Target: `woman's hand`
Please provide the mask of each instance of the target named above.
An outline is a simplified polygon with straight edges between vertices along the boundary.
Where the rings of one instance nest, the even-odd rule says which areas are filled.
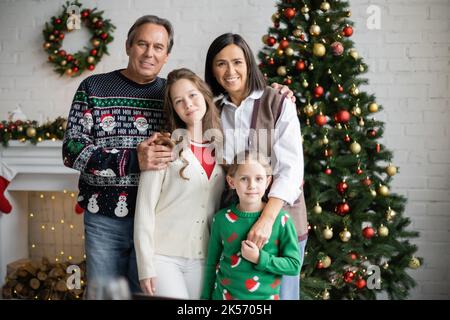
[[[243,240],[241,244],[241,249],[242,257],[243,257],[247,260],[255,264],[258,264],[259,260],[259,249],[256,245],[256,244],[251,241],[247,240]]]
[[[139,165],[141,171],[152,170],[158,170],[165,169],[170,161],[173,161],[172,148],[168,146],[164,145],[158,145],[154,142],[158,139],[165,136],[170,137],[169,133],[160,134],[162,133],[154,133],[151,137],[142,142],[137,146],[137,150]]]
[[[277,83],[272,83],[271,87],[279,91],[280,94],[284,94],[287,93],[287,98],[290,98],[293,103],[297,102],[296,101],[296,97],[294,94],[294,93],[288,86],[279,84]]]
[[[262,214],[261,216],[255,223],[252,227],[247,236],[247,240],[251,241],[253,243],[260,249],[267,243],[272,231],[272,227],[274,222],[272,219],[264,217]]]
[[[156,277],[151,277],[153,278],[148,278],[140,280],[140,285],[143,292],[152,296],[156,295]]]

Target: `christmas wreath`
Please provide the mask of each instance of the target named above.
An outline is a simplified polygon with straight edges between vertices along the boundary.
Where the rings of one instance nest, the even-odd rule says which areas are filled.
[[[116,28],[108,19],[103,19],[103,11],[96,12],[97,8],[91,9],[82,8],[80,2],[76,1],[71,3],[67,2],[63,7],[62,13],[58,16],[53,16],[50,22],[46,22],[43,32],[45,41],[43,45],[45,50],[49,54],[48,58],[49,62],[55,66],[55,71],[62,75],[73,76],[78,76],[85,70],[94,70],[96,65],[104,54],[108,54],[107,45],[113,40],[112,31]],[[82,28],[83,26],[87,28],[91,34],[90,42],[91,46],[72,54],[68,53],[62,49],[63,41],[66,33]]]

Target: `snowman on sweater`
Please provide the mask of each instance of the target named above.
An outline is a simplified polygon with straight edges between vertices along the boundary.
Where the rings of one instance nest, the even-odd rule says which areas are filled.
[[[99,195],[99,193],[94,193],[88,201],[88,205],[87,207],[88,211],[92,213],[96,213],[99,211],[99,207],[97,201],[97,199]]]
[[[119,195],[119,200],[116,207],[114,212],[116,216],[121,217],[123,217],[127,215],[128,214],[127,201],[126,203],[127,197],[127,193],[123,192]]]

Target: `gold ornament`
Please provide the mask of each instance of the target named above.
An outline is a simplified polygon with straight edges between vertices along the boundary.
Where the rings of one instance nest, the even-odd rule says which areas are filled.
[[[333,237],[333,233],[332,228],[329,228],[329,226],[325,226],[327,227],[322,231],[323,238],[327,240],[331,239]]]
[[[332,73],[331,69],[328,69],[327,72],[328,74],[332,74]]]
[[[356,49],[352,48],[348,51],[350,56],[356,60],[359,58],[359,54]]]
[[[371,189],[370,188],[370,192],[373,197],[376,197],[377,194],[375,190]]]
[[[361,108],[357,106],[352,109],[352,114],[355,116],[359,116],[361,113]]]
[[[302,14],[304,15],[308,13],[309,11],[309,9],[307,5],[304,5],[301,9]]]
[[[346,17],[351,17],[352,14],[350,10],[348,10],[346,14],[348,16]]]
[[[320,8],[323,12],[325,12],[329,10],[330,8],[330,4],[327,2],[325,1],[321,3]]]
[[[389,230],[386,226],[382,225],[380,225],[380,227],[378,229],[378,235],[382,237],[385,237],[389,235]]]
[[[311,117],[314,113],[314,109],[312,105],[308,103],[309,104],[305,106],[303,110],[305,114],[309,117]]]
[[[309,84],[306,80],[305,78],[302,83],[302,85],[305,89],[306,88],[310,85]]]
[[[46,50],[47,49],[50,48],[51,44],[49,42],[45,42],[43,46]]]
[[[379,108],[377,104],[375,103],[371,103],[368,108],[369,112],[373,113],[377,112]]]
[[[364,118],[360,118],[358,125],[361,127],[363,127],[365,124],[364,120],[362,119]]]
[[[395,218],[396,214],[396,212],[389,207],[386,213],[386,217],[387,221],[391,221]]]
[[[298,38],[301,37],[302,33],[303,33],[301,29],[296,29],[293,31],[293,35]]]
[[[280,14],[277,12],[273,14],[271,18],[272,20],[272,22],[277,22],[280,18]]]
[[[287,56],[292,56],[294,54],[294,50],[291,48],[286,48],[285,53]]]
[[[37,133],[35,128],[33,127],[28,127],[26,131],[26,135],[30,138],[32,138],[36,136],[36,132]]]
[[[18,132],[22,132],[23,130],[23,126],[19,125],[18,127],[17,125],[17,130]]]
[[[313,212],[316,214],[321,214],[322,212],[322,208],[319,204],[318,202],[313,208]]]
[[[51,41],[55,40],[55,36],[54,35],[50,35],[49,38],[50,42]]]
[[[409,268],[414,269],[418,269],[421,265],[421,264],[419,259],[415,257],[412,257],[408,264]]]
[[[309,63],[311,64],[308,66],[308,68],[310,71],[314,70],[314,66],[313,63]]]
[[[326,256],[322,259],[321,260],[323,267],[324,268],[328,268],[331,264],[331,258],[328,256]]]
[[[326,288],[322,294],[322,299],[325,300],[329,300],[330,298],[330,294],[327,290]]]
[[[66,60],[62,60],[60,63],[61,66],[65,66],[67,63],[67,61]]]
[[[350,89],[350,94],[354,96],[357,96],[359,93],[359,89],[353,84],[351,88]]]
[[[366,71],[365,70],[364,66],[362,65],[359,66],[359,71],[362,72]]]
[[[326,51],[326,49],[324,45],[320,43],[315,43],[313,47],[313,54],[316,56],[321,57],[325,55]]]
[[[263,44],[267,44],[267,41],[269,37],[270,36],[266,34],[266,35],[263,36],[261,40],[262,40]]]
[[[98,47],[100,45],[100,41],[98,39],[94,39],[92,40],[92,44],[94,47]]]
[[[285,76],[287,73],[286,67],[284,66],[280,66],[279,68],[278,66],[277,73],[280,76]]]
[[[389,264],[386,262],[385,262],[382,267],[383,267],[383,269],[387,270],[389,268]]]
[[[356,142],[354,142],[350,145],[350,149],[353,154],[358,154],[361,150],[361,145],[355,141]]]
[[[276,54],[281,57],[282,55],[283,57],[284,52],[285,51],[279,48],[276,50]]]
[[[330,22],[330,18],[328,17],[324,20],[326,20],[326,22]]]
[[[388,196],[389,192],[389,188],[387,186],[381,185],[380,185],[377,191],[378,193],[379,194],[383,196]]]
[[[393,176],[397,173],[397,167],[396,167],[391,164],[389,164],[389,166],[385,168],[385,172],[390,176],[392,177]]]
[[[314,23],[314,24],[310,26],[309,31],[312,36],[316,36],[320,35],[321,31],[321,30],[320,26]]]
[[[67,73],[65,74],[69,76],[72,75],[73,72],[71,68],[67,68],[69,69],[66,69],[65,73]]]
[[[351,233],[346,229],[348,228],[344,228],[344,230],[339,233],[339,236],[342,242],[347,242],[349,241],[351,237]]]
[[[91,64],[95,62],[95,58],[92,56],[88,56],[86,60],[89,64]]]
[[[327,145],[329,142],[329,141],[326,135],[325,135],[323,139],[321,141],[323,145]]]

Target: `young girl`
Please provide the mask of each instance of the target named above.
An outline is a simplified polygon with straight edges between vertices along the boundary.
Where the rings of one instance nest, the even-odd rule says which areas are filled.
[[[245,153],[237,155],[228,170],[226,178],[230,188],[236,191],[239,202],[221,210],[214,216],[208,250],[205,274],[205,280],[202,295],[203,299],[225,300],[240,299],[256,299],[260,300],[273,299],[279,299],[281,275],[294,275],[300,272],[300,259],[297,242],[297,233],[288,213],[281,210],[274,221],[270,238],[261,250],[251,240],[246,240],[247,234],[252,226],[257,220],[266,205],[262,200],[266,190],[271,181],[271,168],[264,156],[260,154],[246,151]]]
[[[274,173],[274,178],[268,195],[269,199],[260,217],[250,230],[248,238],[261,248],[270,236],[272,226],[284,204],[289,204],[285,208],[293,218],[299,237],[299,248],[302,258],[307,237],[307,221],[305,203],[300,187],[303,180],[303,156],[300,127],[295,106],[289,99],[285,99],[278,91],[266,86],[264,78],[257,66],[253,53],[243,38],[236,34],[227,33],[220,36],[213,41],[208,50],[205,69],[205,80],[210,86],[215,96],[222,96],[218,101],[221,109],[221,117],[225,138],[225,146],[224,157],[227,162],[231,161],[235,155],[245,150],[257,150],[270,157]],[[299,299],[299,273],[295,277],[283,277],[281,299]]]
[[[224,188],[225,179],[222,167],[215,160],[211,141],[203,141],[204,133],[210,129],[219,130],[215,142],[220,142],[221,135],[219,113],[212,99],[212,94],[207,85],[191,71],[186,69],[173,70],[168,76],[164,107],[168,120],[169,133],[179,129],[186,129],[188,147],[182,150],[178,159],[170,163],[165,170],[141,172],[138,192],[134,226],[134,239],[140,283],[143,291],[151,295],[183,299],[199,299],[201,292],[205,257],[209,236],[208,221],[219,206],[220,196]],[[168,137],[162,137],[158,143],[163,143]]]

